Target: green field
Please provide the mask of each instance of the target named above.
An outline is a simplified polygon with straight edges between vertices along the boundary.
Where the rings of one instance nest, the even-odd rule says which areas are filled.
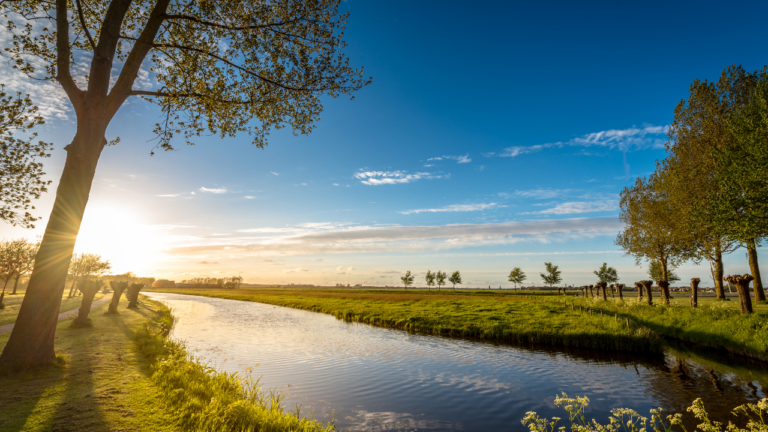
[[[585,299],[572,292],[567,296],[557,296],[555,292],[519,292],[484,290],[367,290],[345,289],[188,289],[153,289],[153,291],[195,295],[259,302],[331,314],[341,319],[380,326],[440,335],[495,341],[617,351],[642,352],[663,350],[664,339],[675,339],[705,348],[730,351],[764,361],[768,359],[768,304],[756,305],[754,314],[743,316],[738,312],[738,300],[720,301],[710,296],[700,296],[698,310],[690,309],[688,294],[674,293],[670,306],[661,306],[658,292],[654,296],[656,306],[650,307],[636,301],[636,293],[627,293],[624,303],[611,298],[606,302],[596,298]]]
[[[18,290],[16,295],[9,295],[7,291],[3,301],[5,308],[0,310],[0,325],[13,323],[18,315],[20,306],[26,290]],[[68,290],[65,290],[60,308],[60,313],[79,308],[82,301],[82,296],[76,296],[71,298],[67,298]],[[103,297],[102,292],[95,295],[94,301],[95,301]]]

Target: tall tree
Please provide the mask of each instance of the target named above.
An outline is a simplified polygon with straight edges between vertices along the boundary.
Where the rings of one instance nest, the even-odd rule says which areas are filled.
[[[67,149],[67,156],[51,214],[16,324],[0,358],[0,364],[8,366],[30,366],[54,361],[54,338],[57,316],[69,264],[101,153],[107,144],[117,143],[117,138],[108,143],[105,132],[120,108],[132,96],[157,104],[164,117],[154,128],[159,148],[171,150],[173,138],[179,136],[189,143],[206,131],[223,137],[245,132],[254,137],[254,145],[264,147],[270,130],[290,126],[296,134],[310,134],[323,109],[320,96],[350,95],[368,83],[361,70],[352,69],[343,54],[346,14],[338,13],[339,0],[232,0],[224,2],[173,2],[166,0],[68,0],[26,0],[0,3],[11,20],[7,26],[12,41],[5,49],[15,68],[38,79],[57,81],[68,97],[77,118],[77,132]],[[155,92],[136,87],[137,76],[148,71],[157,84]],[[82,63],[88,70],[86,81],[78,83],[72,73],[74,60]],[[31,25],[46,21],[48,26]]]
[[[756,301],[764,301],[765,297],[757,257],[757,247],[768,230],[768,181],[765,176],[768,162],[768,81],[763,73],[751,93],[751,98],[728,117],[728,131],[733,139],[729,146],[715,149],[714,154],[719,183],[716,192],[710,195],[707,204],[716,210],[716,222],[727,226],[731,236],[741,241],[745,245],[752,275]]]
[[[518,284],[522,284],[527,278],[527,277],[523,271],[519,267],[515,267],[510,273],[508,279],[510,282],[514,283],[516,289]]]
[[[426,283],[428,289],[432,289],[430,288],[435,285],[435,273],[433,273],[429,270],[428,270],[425,277]]]
[[[27,211],[36,209],[31,203],[32,199],[39,199],[42,193],[46,192],[50,181],[43,179],[44,174],[41,159],[50,157],[51,144],[40,141],[34,142],[38,134],[30,131],[35,127],[44,124],[44,119],[38,112],[38,108],[33,104],[28,95],[23,97],[19,92],[15,96],[6,94],[4,85],[0,84],[0,220],[27,228],[34,228],[34,222],[39,220]],[[27,136],[24,140],[18,136]]]
[[[713,268],[717,298],[724,298],[722,255],[732,252],[744,242],[748,248],[761,233],[753,228],[746,236],[734,235],[736,224],[723,218],[724,207],[713,204],[717,197],[732,197],[740,195],[736,189],[726,187],[722,182],[724,175],[728,176],[730,171],[723,162],[718,160],[718,154],[730,154],[737,145],[736,134],[729,127],[734,114],[750,103],[751,96],[758,83],[765,80],[768,75],[766,68],[751,74],[739,66],[730,66],[722,72],[721,77],[715,82],[695,80],[690,87],[688,99],[680,102],[675,110],[675,116],[668,133],[667,158],[659,164],[660,186],[678,209],[675,214],[682,224],[677,227],[686,231],[694,253],[691,257],[695,260],[707,259]],[[748,163],[749,159],[738,159],[740,169],[759,169],[759,164]],[[756,295],[764,299],[762,285],[756,291]]]
[[[546,273],[540,273],[540,275],[545,284],[549,285],[551,287],[555,284],[559,284],[562,280],[561,275],[561,271],[559,270],[559,266],[554,265],[550,262],[545,262],[545,269]]]
[[[412,275],[410,270],[408,270],[404,276],[400,278],[402,283],[404,284],[405,289],[406,289],[413,284],[415,278],[416,277]]]
[[[653,176],[649,179],[638,178],[633,186],[625,188],[621,193],[619,218],[624,224],[624,229],[617,236],[615,244],[621,247],[627,255],[632,255],[639,266],[643,260],[658,261],[661,266],[663,279],[668,281],[668,270],[672,267],[676,267],[693,256],[689,234],[679,226],[681,220],[675,216],[675,205],[664,192],[656,187],[657,176]]]
[[[461,275],[459,271],[454,271],[448,280],[452,283],[453,287],[454,291],[457,284],[462,284],[462,279]]]

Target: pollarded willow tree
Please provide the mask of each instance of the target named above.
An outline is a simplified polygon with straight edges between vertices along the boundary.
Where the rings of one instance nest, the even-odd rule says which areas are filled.
[[[650,179],[638,178],[633,186],[625,188],[621,193],[619,218],[624,224],[624,229],[618,235],[614,243],[623,249],[626,254],[634,257],[638,266],[645,260],[658,262],[661,267],[662,279],[668,280],[670,268],[677,267],[692,256],[689,235],[680,226],[681,222],[675,212],[677,206],[661,191],[656,186],[657,177],[651,175]]]
[[[350,95],[371,81],[364,79],[362,69],[353,69],[342,52],[346,45],[343,39],[347,14],[338,13],[339,0],[190,0],[20,0],[0,3],[8,19],[6,30],[12,40],[5,53],[20,73],[59,83],[71,103],[77,119],[76,134],[66,149],[67,157],[51,214],[16,325],[0,359],[0,366],[30,366],[53,361],[56,320],[68,267],[98,162],[105,146],[119,139],[106,140],[107,129],[124,103],[131,97],[141,97],[157,106],[164,116],[154,129],[160,149],[173,149],[172,140],[179,136],[189,143],[206,131],[224,138],[243,131],[252,136],[255,146],[265,147],[270,130],[291,127],[296,134],[310,134],[323,109],[320,96]],[[153,91],[136,87],[139,74],[147,74],[158,83]],[[76,65],[88,70],[85,81],[77,82],[73,73]]]

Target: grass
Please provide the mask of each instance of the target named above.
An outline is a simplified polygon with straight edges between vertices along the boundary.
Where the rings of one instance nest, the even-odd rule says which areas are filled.
[[[654,298],[656,306],[650,307],[636,302],[636,293],[629,293],[624,302],[609,298],[607,302],[570,295],[565,297],[549,292],[526,292],[426,290],[250,289],[152,289],[156,291],[252,301],[331,314],[341,319],[380,326],[440,335],[527,344],[539,344],[610,351],[661,351],[663,338],[675,339],[695,346],[731,352],[768,362],[768,304],[756,305],[754,314],[742,316],[738,310],[738,301],[720,301],[700,294],[698,310],[690,309],[688,294],[674,293],[670,306],[662,306],[657,292]]]
[[[143,300],[137,309],[121,309],[119,315],[104,315],[107,304],[92,311],[93,328],[69,329],[70,320],[60,321],[56,337],[57,356],[64,360],[61,365],[21,376],[7,375],[0,378],[0,431],[196,431],[313,431],[332,430],[332,426],[324,425],[310,419],[300,419],[299,413],[284,412],[280,406],[280,395],[264,392],[249,377],[217,372],[208,366],[197,363],[188,356],[183,346],[166,338],[174,321],[169,310],[158,302]],[[9,335],[0,337],[0,350],[6,345]]]
[[[9,324],[15,322],[17,316],[26,290],[18,289],[16,295],[10,295],[7,289],[3,302],[5,304],[5,308],[0,310],[0,325]],[[65,312],[70,310],[79,308],[82,301],[82,296],[76,296],[71,298],[67,298],[68,290],[65,291],[62,297],[60,312]],[[94,299],[95,301],[103,297],[103,293],[98,293]]]

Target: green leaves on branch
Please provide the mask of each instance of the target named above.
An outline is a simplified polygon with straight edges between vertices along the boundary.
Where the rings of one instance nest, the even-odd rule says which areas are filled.
[[[404,276],[400,278],[406,289],[413,284],[415,277],[412,275],[410,270],[408,270]]]
[[[616,283],[619,279],[616,269],[612,267],[607,266],[607,263],[603,263],[603,264],[598,270],[593,272],[597,277],[599,282],[612,283]]]
[[[35,228],[34,222],[39,220],[27,210],[34,210],[31,200],[40,198],[51,182],[43,179],[45,173],[40,159],[50,157],[51,144],[40,141],[34,142],[38,134],[30,131],[35,127],[44,124],[43,117],[38,114],[38,108],[34,106],[28,95],[23,97],[21,93],[10,95],[4,91],[4,85],[0,84],[0,219],[13,225],[19,225],[26,228]],[[29,135],[24,140],[19,135]]]
[[[510,273],[508,278],[509,282],[515,283],[515,287],[516,289],[518,284],[522,284],[527,278],[527,277],[523,271],[519,267],[515,267]]]

